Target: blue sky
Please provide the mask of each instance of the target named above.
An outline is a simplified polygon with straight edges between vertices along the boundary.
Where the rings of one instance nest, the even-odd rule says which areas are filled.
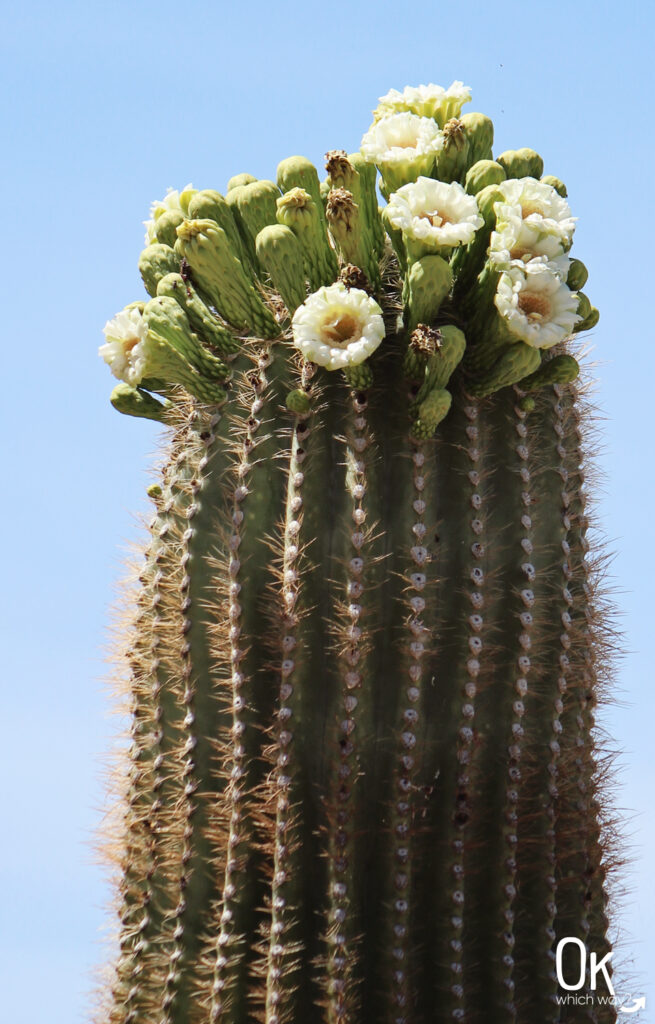
[[[655,993],[647,968],[655,962],[655,884],[646,864],[655,840],[652,806],[653,622],[652,330],[652,13],[644,2],[604,3],[402,4],[381,1],[352,4],[145,2],[28,2],[3,17],[0,50],[3,149],[0,166],[4,238],[2,435],[9,441],[4,459],[5,665],[2,797],[7,837],[0,847],[2,998],[7,1021],[30,1024],[48,1007],[48,1024],[72,1024],[87,1019],[92,965],[101,960],[106,888],[90,847],[103,799],[103,765],[116,727],[101,680],[110,604],[125,545],[134,538],[158,431],[154,425],[121,417],[108,406],[111,376],[95,355],[105,320],[142,293],[136,265],[149,204],[170,186],[224,187],[230,175],[243,171],[270,178],[280,158],[300,152],[319,163],[327,148],[356,149],[377,98],[391,87],[462,79],[474,89],[472,106],[494,117],[497,151],[528,144],[543,153],[547,171],[565,179],[578,224],[575,252],[590,268],[589,294],[603,315],[593,335],[604,446],[599,462],[605,478],[598,513],[615,554],[612,569],[627,651],[616,682],[621,704],[606,711],[604,724],[623,752],[616,799],[628,818],[631,892],[618,919],[624,936],[622,953],[636,975],[634,994]]]

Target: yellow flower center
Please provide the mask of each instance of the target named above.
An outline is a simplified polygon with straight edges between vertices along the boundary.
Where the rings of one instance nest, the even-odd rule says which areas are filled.
[[[548,320],[550,316],[550,305],[548,301],[544,296],[533,293],[525,292],[519,295],[518,306],[530,323],[539,323]]]
[[[524,219],[534,213],[542,215],[543,211],[543,208],[541,204],[534,200],[532,201],[526,201],[521,203],[522,217]]]
[[[127,356],[138,344],[140,340],[138,336],[134,336],[129,338],[121,339],[120,344],[124,354]]]
[[[452,222],[450,218],[444,214],[436,210],[431,211],[425,211],[419,214],[419,219],[426,219],[434,227],[439,227]]]
[[[390,141],[390,146],[401,148],[415,148],[417,144],[417,136],[413,130],[412,132],[411,127],[405,129],[404,133],[400,134],[400,132],[394,139],[393,135]]]
[[[345,347],[352,339],[360,336],[360,324],[358,318],[349,311],[333,313],[326,319],[321,328],[322,339],[329,344],[339,347]]]

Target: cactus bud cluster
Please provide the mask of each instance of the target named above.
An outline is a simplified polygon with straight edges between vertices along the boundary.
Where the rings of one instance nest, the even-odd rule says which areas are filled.
[[[225,197],[213,189],[170,191],[163,201],[153,204],[147,227],[147,244],[138,265],[150,296],[174,299],[187,317],[190,337],[183,356],[197,374],[228,382],[231,373],[224,362],[238,356],[246,336],[295,338],[303,325],[301,350],[312,351],[305,323],[313,323],[311,312],[337,280],[380,300],[391,249],[400,274],[405,346],[418,326],[453,324],[462,328],[467,339],[459,371],[472,395],[484,396],[528,378],[540,381],[539,367],[552,361],[543,354],[598,322],[598,312],[581,291],[587,276],[583,263],[569,256],[575,225],[561,180],[543,173],[543,159],[531,148],[510,149],[493,158],[493,123],[485,114],[461,112],[471,92],[458,81],[447,89],[434,85],[390,91],[375,109],[372,127],[364,135],[360,154],[337,149],[326,152],[326,177],[322,183],[315,167],[303,157],[293,156],[279,163],[275,182],[241,174],[230,179]],[[316,347],[331,368],[359,365],[357,340],[341,349],[351,355],[328,359],[317,327]],[[179,365],[169,381],[162,377],[161,351],[145,378],[185,386]],[[366,371],[347,371],[360,389],[371,387],[375,377],[368,352]],[[376,173],[388,205],[378,209]],[[134,386],[135,372],[127,369],[125,381]],[[543,379],[554,380],[552,366]],[[167,338],[160,320],[158,336]],[[113,372],[123,363],[113,358]]]

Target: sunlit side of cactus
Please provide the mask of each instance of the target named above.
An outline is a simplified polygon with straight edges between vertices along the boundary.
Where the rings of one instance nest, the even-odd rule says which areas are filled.
[[[125,646],[132,734],[119,837],[120,947],[102,1018],[104,1024],[308,1024],[539,1023],[615,1020],[612,1006],[559,1007],[554,953],[561,937],[580,937],[600,958],[609,951],[606,877],[611,863],[607,823],[601,810],[594,716],[607,656],[594,560],[588,554],[584,451],[586,414],[569,339],[599,316],[580,291],[587,270],[569,255],[574,227],[564,187],[529,149],[492,156],[493,125],[483,114],[460,115],[469,90],[458,83],[388,93],[358,154],[329,151],[325,182],[304,157],[283,160],[275,183],[237,174],[225,194],[188,187],[154,206],[139,267],[151,299],[131,305],[108,324],[102,354],[121,381],[111,398],[118,411],[168,424],[168,458],[150,493],[154,508]],[[388,205],[378,210],[376,173]]]

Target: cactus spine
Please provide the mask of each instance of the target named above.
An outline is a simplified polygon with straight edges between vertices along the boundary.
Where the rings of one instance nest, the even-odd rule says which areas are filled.
[[[609,951],[605,848],[594,723],[602,648],[588,548],[583,455],[585,413],[569,338],[598,315],[573,289],[586,283],[585,265],[568,257],[572,231],[569,208],[534,150],[520,149],[492,158],[493,125],[481,114],[459,116],[467,91],[456,83],[385,96],[362,155],[330,151],[325,183],[304,157],[281,162],[275,184],[238,174],[223,197],[212,190],[188,193],[186,205],[161,213],[140,265],[151,302],[132,304],[107,325],[102,354],[120,380],[111,399],[118,411],[167,423],[169,452],[160,480],[148,490],[154,509],[126,645],[132,736],[123,799],[119,949],[102,1024],[367,1024],[446,1024],[548,1024],[580,1018],[560,1004],[554,952],[561,937],[578,937],[600,957]],[[382,150],[387,132],[416,134],[399,163]],[[376,167],[385,169],[390,209],[382,218],[374,193]],[[591,1001],[581,1013],[597,1024],[616,1020],[612,1005]],[[432,193],[426,167],[445,184]]]

